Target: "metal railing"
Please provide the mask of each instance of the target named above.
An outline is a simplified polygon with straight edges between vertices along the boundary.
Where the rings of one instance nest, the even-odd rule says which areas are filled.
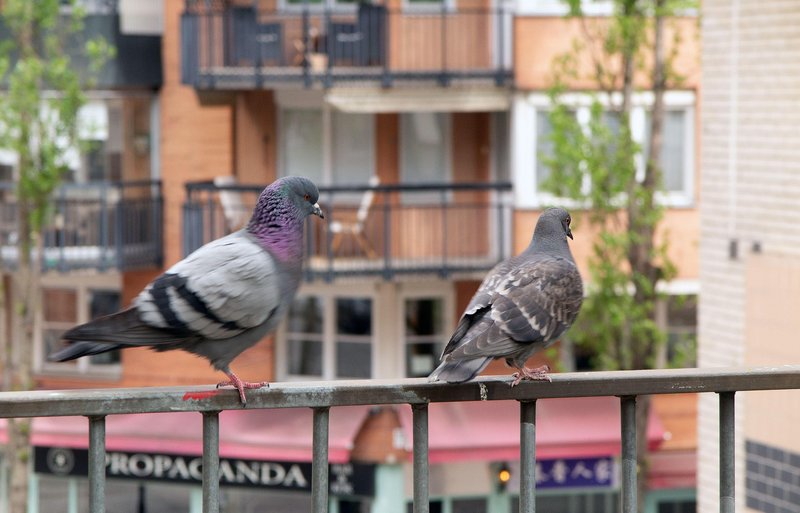
[[[200,89],[268,88],[283,83],[297,83],[309,88],[318,84],[328,88],[336,83],[366,83],[388,87],[401,83],[426,83],[443,86],[456,82],[485,82],[499,86],[511,85],[512,79],[512,14],[501,5],[491,8],[453,6],[445,2],[435,5],[394,8],[363,2],[332,6],[322,3],[289,1],[279,9],[265,9],[257,1],[252,5],[232,5],[223,2],[188,0],[181,18],[182,82]]]
[[[319,202],[326,216],[324,220],[310,219],[306,229],[306,255],[305,276],[308,281],[318,279],[331,280],[345,276],[377,276],[387,279],[406,274],[437,274],[443,277],[457,275],[479,275],[510,255],[511,203],[511,183],[450,183],[446,184],[405,184],[321,187]],[[183,249],[185,254],[246,224],[262,186],[240,185],[217,186],[210,182],[186,183],[187,199],[184,206]]]
[[[734,396],[737,391],[800,389],[800,365],[740,369],[687,369],[572,373],[552,374],[552,382],[524,382],[513,389],[503,377],[480,378],[473,382],[461,384],[428,383],[425,379],[344,381],[305,383],[278,383],[266,389],[248,391],[247,408],[311,408],[313,412],[312,504],[314,513],[326,512],[328,507],[328,425],[330,408],[351,405],[411,405],[413,413],[413,503],[415,513],[428,513],[428,404],[440,402],[514,400],[520,403],[520,513],[533,513],[535,508],[535,484],[536,400],[548,398],[616,396],[621,400],[622,477],[621,488],[623,513],[635,513],[637,500],[635,405],[637,396],[694,392],[719,394],[720,512],[734,512]],[[209,393],[209,387],[159,388],[16,392],[0,392],[0,418],[82,415],[89,418],[89,489],[91,513],[104,513],[105,461],[105,417],[117,414],[171,412],[199,412],[203,420],[203,512],[219,512],[219,413],[224,410],[243,409],[234,390]]]
[[[65,183],[55,191],[52,198],[52,206],[44,232],[42,255],[34,254],[34,258],[41,257],[42,270],[69,271],[79,269],[110,269],[127,270],[161,266],[162,258],[163,201],[160,181]],[[18,261],[16,241],[18,237],[16,183],[1,182],[0,189],[0,256],[4,265],[13,269]]]

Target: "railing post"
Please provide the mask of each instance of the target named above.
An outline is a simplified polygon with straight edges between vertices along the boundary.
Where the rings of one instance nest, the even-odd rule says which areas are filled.
[[[520,401],[520,491],[519,508],[520,513],[535,513],[535,492],[536,482],[535,467],[536,409],[536,400]]]
[[[87,419],[89,419],[89,505],[91,513],[105,513],[105,485],[106,463],[105,436],[105,416],[92,416]]]
[[[115,260],[117,269],[121,271],[125,269],[125,257],[124,253],[125,249],[125,228],[130,226],[131,219],[125,216],[125,191],[124,186],[121,182],[118,186],[119,195],[114,206],[115,220],[114,218],[115,234],[114,232]]]
[[[328,512],[328,483],[329,471],[328,448],[329,426],[329,407],[313,408],[312,469],[312,511],[316,513]]]
[[[624,396],[620,398],[621,406],[622,482],[622,513],[637,513],[637,460],[636,411],[636,396]]]
[[[502,0],[498,4],[496,14],[497,18],[496,25],[498,27],[497,34],[497,67],[495,70],[495,84],[499,87],[505,85],[504,47],[505,39],[505,35],[504,31],[505,27],[505,19],[503,11],[503,4]]]
[[[447,65],[447,8],[447,2],[442,2],[440,15],[441,19],[441,74],[439,80],[441,86],[446,87],[449,83],[449,79]]]
[[[203,445],[202,466],[203,488],[203,513],[219,513],[219,412],[203,412]]]
[[[719,451],[720,473],[720,513],[734,513],[735,509],[735,411],[735,392],[721,392],[719,396]]]
[[[428,441],[428,403],[412,404],[413,440],[413,513],[429,513],[429,494]]]

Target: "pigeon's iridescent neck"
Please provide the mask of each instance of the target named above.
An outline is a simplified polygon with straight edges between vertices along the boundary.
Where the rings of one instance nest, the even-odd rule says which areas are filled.
[[[280,260],[284,262],[290,262],[295,261],[300,263],[302,259],[304,251],[303,238],[303,222],[298,220],[293,220],[280,224],[261,225],[255,230],[248,229],[255,237],[263,247]]]
[[[303,228],[305,216],[299,214],[279,191],[266,191],[260,198],[254,214],[247,227],[247,231],[255,237],[263,247],[280,260],[289,263],[296,261],[299,265],[302,259],[304,250],[303,241]]]

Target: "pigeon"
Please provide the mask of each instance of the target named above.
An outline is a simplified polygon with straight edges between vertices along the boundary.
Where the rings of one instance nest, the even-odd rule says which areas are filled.
[[[524,364],[532,354],[549,346],[571,326],[577,316],[583,300],[582,280],[568,245],[566,237],[573,238],[570,227],[571,217],[564,208],[550,208],[539,216],[530,245],[519,255],[501,262],[490,271],[471,300],[443,352],[440,365],[430,374],[429,381],[464,382],[471,380],[495,358],[504,358],[508,365],[519,370],[513,376],[512,387],[518,385],[522,379],[550,381],[547,365],[530,369]]]
[[[275,181],[261,192],[251,218],[244,228],[206,244],[171,267],[144,288],[128,308],[75,327],[64,333],[62,338],[69,344],[47,358],[52,361],[66,361],[122,348],[146,346],[156,351],[181,349],[208,359],[214,368],[225,373],[230,379],[217,385],[237,388],[242,405],[246,405],[245,389],[256,389],[269,385],[265,382],[253,383],[242,381],[228,367],[233,359],[275,329],[287,311],[300,283],[303,257],[303,229],[306,218],[311,214],[325,218],[318,204],[319,191],[313,182],[303,177],[284,177]]]

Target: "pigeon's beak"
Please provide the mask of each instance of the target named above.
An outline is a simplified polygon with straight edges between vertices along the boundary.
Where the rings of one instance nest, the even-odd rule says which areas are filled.
[[[571,227],[567,227],[566,232],[566,234],[569,238],[574,240],[573,235],[570,228]]]
[[[324,215],[318,203],[317,203],[313,205],[312,214],[316,215],[322,219],[324,219]]]

